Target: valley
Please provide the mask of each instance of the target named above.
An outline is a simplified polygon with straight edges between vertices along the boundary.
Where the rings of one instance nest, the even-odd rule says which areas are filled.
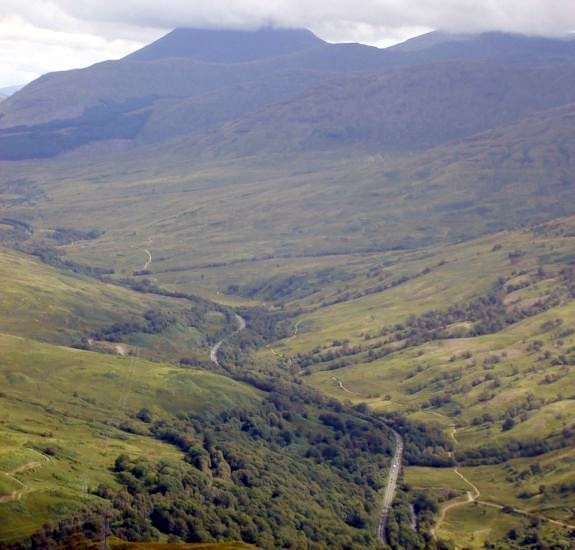
[[[207,547],[440,549],[463,548],[571,548],[575,531],[575,263],[573,41],[489,34],[465,38],[440,33],[389,49],[326,43],[307,31],[240,32],[178,30],[134,55],[85,69],[47,75],[0,104],[0,434],[0,548],[95,548],[104,537],[113,548]],[[235,48],[217,48],[225,34]]]

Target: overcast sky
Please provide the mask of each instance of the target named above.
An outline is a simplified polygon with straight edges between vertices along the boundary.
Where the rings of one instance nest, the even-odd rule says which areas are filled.
[[[357,41],[380,46],[386,46],[433,29],[456,31],[500,30],[552,36],[564,34],[575,29],[575,0],[186,0],[0,0],[0,87],[27,82],[46,72],[86,66],[98,61],[120,57],[161,36],[174,27],[205,27],[254,28],[264,25],[309,28],[327,41]]]

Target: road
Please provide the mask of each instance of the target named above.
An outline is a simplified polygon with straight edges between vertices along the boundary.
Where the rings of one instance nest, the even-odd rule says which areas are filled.
[[[383,503],[378,529],[378,540],[384,544],[387,542],[385,531],[389,514],[395,495],[399,473],[401,468],[403,455],[404,445],[403,439],[400,434],[393,430],[393,432],[395,439],[395,452],[390,467]]]
[[[227,340],[234,335],[242,331],[246,328],[246,321],[239,315],[235,313],[235,319],[238,325],[238,329],[226,337],[223,338],[219,341],[211,348],[210,355],[210,359],[216,366],[221,368],[221,365],[218,359],[218,354],[221,347],[225,342]]]
[[[143,267],[143,271],[146,271],[152,262],[153,260],[152,256],[149,250],[147,249],[144,250],[147,255],[148,258]]]
[[[341,390],[345,392],[354,395],[358,395],[346,388],[341,380],[335,377],[332,377],[332,379],[338,386]]]

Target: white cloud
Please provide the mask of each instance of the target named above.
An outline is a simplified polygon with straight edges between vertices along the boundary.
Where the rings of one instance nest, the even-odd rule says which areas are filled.
[[[217,0],[186,2],[179,0],[125,0],[121,1],[91,0],[54,0],[63,10],[79,19],[122,22],[138,25],[156,25],[170,27],[184,24],[202,26],[225,26],[229,25],[251,27],[269,23],[281,25],[316,27],[326,23],[360,23],[376,27],[409,27],[418,26],[440,28],[451,30],[480,30],[491,29],[552,34],[566,32],[575,26],[575,3],[570,0],[295,0]]]
[[[0,14],[0,87],[28,80],[44,72],[88,65],[101,60],[120,57],[158,37],[171,28],[183,26],[253,28],[268,24],[279,26],[311,28],[324,39],[331,41],[355,41],[386,46],[433,28],[457,31],[499,30],[544,35],[559,35],[575,29],[575,1],[571,0],[189,0],[25,0],[1,0]]]

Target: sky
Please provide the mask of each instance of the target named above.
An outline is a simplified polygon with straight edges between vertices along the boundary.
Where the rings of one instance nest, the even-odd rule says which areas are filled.
[[[435,29],[457,32],[475,32],[493,30],[516,32],[546,36],[558,36],[575,30],[575,0],[186,0],[0,0],[0,87],[24,84],[47,72],[83,67],[103,60],[119,58],[162,36],[175,27],[251,29],[266,26],[310,29],[323,39],[332,42],[359,42],[384,47]]]

